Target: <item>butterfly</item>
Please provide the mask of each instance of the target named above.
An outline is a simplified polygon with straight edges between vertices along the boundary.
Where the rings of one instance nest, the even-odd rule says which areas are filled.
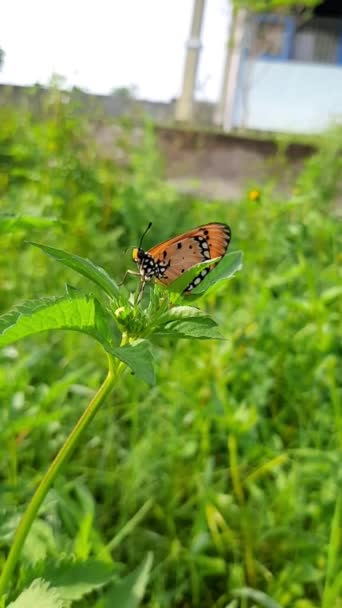
[[[231,238],[231,230],[229,226],[223,223],[209,223],[198,227],[156,245],[145,252],[142,248],[142,240],[153,223],[150,223],[142,236],[138,247],[133,248],[132,257],[138,268],[138,272],[126,271],[131,274],[135,274],[141,277],[141,284],[137,301],[141,299],[146,282],[155,279],[158,283],[169,285],[185,272],[198,263],[217,258],[222,258],[227,251]],[[184,289],[183,293],[189,294],[219,262],[201,270]]]

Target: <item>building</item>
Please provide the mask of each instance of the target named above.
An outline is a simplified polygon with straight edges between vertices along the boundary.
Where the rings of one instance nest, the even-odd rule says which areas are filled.
[[[218,101],[215,116],[216,125],[226,131],[239,130],[255,130],[276,132],[309,133],[320,132],[336,122],[342,122],[342,0],[325,0],[310,12],[302,9],[289,14],[283,12],[268,14],[253,14],[244,10],[234,11],[230,26],[221,97]]]

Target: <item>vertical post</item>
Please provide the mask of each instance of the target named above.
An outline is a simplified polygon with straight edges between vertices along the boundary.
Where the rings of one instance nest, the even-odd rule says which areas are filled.
[[[337,49],[337,53],[336,62],[338,65],[342,65],[342,33],[339,34]]]
[[[228,81],[230,72],[230,68],[234,38],[237,10],[235,5],[232,10],[230,18],[228,20],[228,27],[227,38],[225,48],[225,54],[223,71],[221,89],[220,96],[214,114],[214,123],[221,127],[223,126],[224,115],[226,104]]]
[[[183,80],[181,93],[176,106],[175,116],[176,120],[184,122],[191,121],[193,114],[193,104],[199,58],[201,46],[201,33],[205,4],[205,0],[194,0],[194,4],[191,28],[190,37],[187,43],[186,57],[183,74]]]
[[[215,115],[215,122],[222,127],[225,131],[229,131],[234,126],[234,110],[237,93],[238,92],[239,78],[244,33],[247,11],[242,9],[239,10],[234,7],[229,30],[221,92]]]

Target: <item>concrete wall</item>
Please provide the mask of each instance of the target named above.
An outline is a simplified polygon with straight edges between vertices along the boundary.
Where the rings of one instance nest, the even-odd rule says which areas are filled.
[[[89,94],[76,88],[68,92],[74,102],[78,103],[80,111],[92,114],[95,118],[103,115],[113,118],[128,116],[139,120],[145,115],[150,116],[156,123],[169,125],[174,123],[175,107],[176,99],[169,102],[153,102],[141,99],[137,99],[124,92],[118,92],[111,95],[101,95]],[[43,87],[29,87],[14,85],[0,85],[0,105],[8,104],[38,112],[48,95],[48,90]],[[194,123],[205,128],[213,124],[214,103],[206,102],[196,102],[194,109]]]
[[[238,199],[250,187],[256,184],[261,187],[270,180],[277,184],[277,190],[286,196],[290,195],[294,182],[304,163],[315,151],[311,145],[291,144],[281,153],[275,141],[249,138],[220,133],[194,131],[172,128],[158,127],[157,132],[157,140],[165,161],[165,171],[168,179],[176,188],[185,193],[201,195],[211,199]]]
[[[342,66],[337,66],[289,61],[278,61],[262,59],[245,61],[240,75],[240,83],[236,98],[234,117],[234,127],[277,132],[310,133],[323,131],[334,122],[342,121]]]
[[[200,195],[214,199],[232,199],[239,198],[248,186],[274,180],[285,194],[291,191],[292,185],[305,160],[313,154],[314,148],[309,145],[290,144],[284,152],[279,153],[275,139],[263,140],[223,133],[201,128],[200,121],[192,128],[183,128],[174,124],[173,117],[173,101],[169,104],[157,103],[135,100],[123,95],[103,96],[88,95],[80,91],[73,91],[72,97],[76,102],[77,112],[84,112],[91,117],[94,141],[97,145],[98,153],[113,158],[113,162],[122,162],[122,147],[115,145],[122,137],[122,127],[116,118],[128,115],[136,126],[131,133],[132,141],[139,140],[143,131],[141,118],[147,113],[151,116],[156,125],[156,139],[164,160],[166,178],[179,190],[190,195]],[[39,115],[47,93],[45,89],[30,89],[23,87],[0,87],[0,105],[11,104],[23,109],[29,109]],[[202,120],[210,122],[212,106],[202,103]]]

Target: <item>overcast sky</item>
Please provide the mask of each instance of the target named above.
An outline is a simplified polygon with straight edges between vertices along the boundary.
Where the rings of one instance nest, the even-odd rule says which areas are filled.
[[[2,0],[0,12],[0,46],[5,52],[5,63],[0,74],[0,83],[26,84],[47,83],[53,73],[65,76],[68,85],[75,85],[92,92],[105,94],[118,87],[136,85],[139,97],[154,100],[168,100],[179,95],[186,42],[189,35],[193,4],[192,0]],[[230,14],[229,0],[207,0],[202,37],[203,46],[196,97],[213,100],[217,99],[221,81],[224,50]]]

